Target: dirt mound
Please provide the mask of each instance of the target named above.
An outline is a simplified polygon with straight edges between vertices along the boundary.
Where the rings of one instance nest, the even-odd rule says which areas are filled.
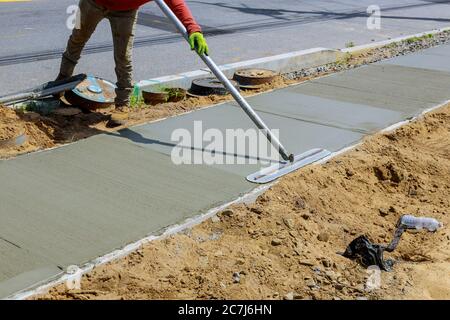
[[[0,141],[16,137],[22,134],[26,134],[27,139],[24,143],[18,146],[12,145],[0,145],[0,159],[48,148],[55,146],[54,140],[52,136],[52,127],[42,119],[38,114],[18,112],[8,108],[0,106]]]
[[[257,199],[253,205],[236,205],[213,218],[181,234],[147,244],[126,258],[97,268],[83,278],[82,290],[68,291],[62,286],[51,290],[43,299],[210,299],[214,298],[233,299],[450,299],[450,284],[448,276],[450,269],[450,234],[448,229],[450,202],[450,107],[446,106],[418,121],[400,128],[394,132],[369,138],[357,148],[322,165],[306,168],[286,177]],[[351,241],[359,235],[367,235],[374,243],[387,244],[391,240],[397,219],[405,213],[433,217],[444,223],[444,228],[436,233],[404,234],[397,250],[384,256],[396,260],[393,272],[381,272],[380,287],[372,287],[368,285],[374,271],[363,268],[359,264],[340,255]]]

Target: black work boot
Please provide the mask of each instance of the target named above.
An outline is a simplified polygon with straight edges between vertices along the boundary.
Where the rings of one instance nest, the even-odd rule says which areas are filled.
[[[68,79],[69,77],[70,79],[70,76],[66,76],[60,73],[59,73],[57,77],[53,82],[56,82]],[[64,92],[60,92],[53,94],[53,96],[54,98],[59,100],[63,95],[64,97]]]

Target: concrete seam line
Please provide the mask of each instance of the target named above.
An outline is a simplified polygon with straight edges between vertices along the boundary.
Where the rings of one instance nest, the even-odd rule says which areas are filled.
[[[278,180],[269,184],[258,187],[234,200],[209,210],[207,212],[185,220],[183,223],[173,225],[163,229],[162,234],[157,236],[151,235],[126,246],[121,249],[114,251],[85,264],[80,267],[83,275],[91,271],[96,267],[115,261],[132,253],[144,245],[156,240],[160,240],[188,229],[200,224],[230,206],[236,204],[246,202],[255,198],[279,182]],[[32,289],[25,289],[6,298],[12,300],[23,300],[46,292],[51,288],[65,282],[69,277],[66,273],[54,279],[49,279],[46,284],[37,286]],[[444,106],[450,103],[450,99],[440,104],[426,109],[418,115],[407,120],[398,122],[373,134],[367,136],[372,136],[378,133],[384,133],[393,131],[406,124],[416,121],[428,113]],[[360,141],[352,145],[345,147],[314,163],[313,166],[321,165],[334,158],[340,155],[350,151],[363,143]],[[45,282],[45,280],[38,283]]]
[[[379,134],[392,132],[401,127],[408,124],[416,121],[420,119],[428,113],[435,110],[445,106],[450,103],[450,100],[446,100],[446,101],[442,103],[432,107],[426,109],[419,114],[409,119],[400,121],[385,128],[379,131],[365,136],[365,137],[370,136],[374,136],[375,134]],[[358,142],[354,144],[343,148],[316,162],[312,165],[320,165],[325,163],[335,157],[342,154],[350,151],[362,144],[362,142]]]

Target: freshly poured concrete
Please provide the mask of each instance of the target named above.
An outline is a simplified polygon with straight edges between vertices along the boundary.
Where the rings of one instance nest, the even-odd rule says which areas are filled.
[[[227,129],[249,129],[255,127],[236,103],[228,103],[157,122],[128,129],[112,134],[103,134],[60,148],[0,162],[0,279],[0,298],[58,275],[68,266],[74,264],[80,265],[162,229],[236,198],[256,187],[245,180],[246,175],[260,169],[261,164],[195,165],[174,165],[170,156],[177,141],[172,141],[171,135],[178,128],[193,136],[194,121],[202,121],[203,133],[209,128],[224,135]],[[271,128],[280,130],[280,138],[289,151],[298,154],[313,148],[325,148],[331,151],[337,151],[360,140],[364,135],[416,115],[424,110],[450,99],[450,72],[447,61],[450,51],[448,46],[421,52],[412,56],[398,58],[252,97],[249,101]],[[206,142],[200,141],[199,145],[184,141],[185,151],[208,149],[200,155],[211,152]],[[246,159],[246,152],[236,154],[232,150],[231,159]],[[216,154],[226,153],[225,148],[215,147]],[[436,63],[445,58],[446,63],[438,67]],[[269,160],[276,160],[273,153]]]
[[[54,264],[43,257],[37,255],[27,249],[25,249],[13,243],[0,239],[0,297],[4,297],[13,292],[18,291],[50,278],[61,273],[63,272]]]
[[[362,133],[366,133],[386,127],[386,123],[394,123],[400,121],[403,117],[402,113],[395,111],[373,107],[361,104],[356,104],[307,95],[295,92],[295,87],[293,87],[255,96],[249,99],[250,104],[258,111],[272,114],[276,114],[303,121]],[[237,107],[237,103],[232,103]]]
[[[450,56],[450,45],[446,45],[422,51],[418,53],[413,54],[399,57],[386,61],[380,62],[383,64],[391,64],[409,67],[427,69],[433,70],[440,71],[450,72],[450,64],[448,63]]]

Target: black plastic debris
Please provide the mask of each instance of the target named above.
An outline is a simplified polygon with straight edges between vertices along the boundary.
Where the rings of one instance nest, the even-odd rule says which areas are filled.
[[[417,230],[426,230],[430,232],[435,232],[442,227],[441,223],[435,219],[426,217],[416,217],[409,215],[402,215],[396,224],[396,228],[393,239],[390,244],[386,246],[372,243],[366,236],[360,236],[352,241],[348,246],[343,254],[344,257],[356,260],[362,265],[367,268],[367,267],[375,265],[385,271],[392,271],[395,262],[390,259],[384,260],[383,255],[384,251],[393,252],[399,244],[402,235],[405,231],[414,229]]]
[[[387,271],[391,271],[394,265],[394,261],[390,259],[384,261],[383,254],[386,248],[382,245],[374,244],[365,236],[359,236],[350,243],[343,254],[343,256],[352,259],[356,260],[362,265],[367,268],[370,266],[376,265],[381,269]]]

